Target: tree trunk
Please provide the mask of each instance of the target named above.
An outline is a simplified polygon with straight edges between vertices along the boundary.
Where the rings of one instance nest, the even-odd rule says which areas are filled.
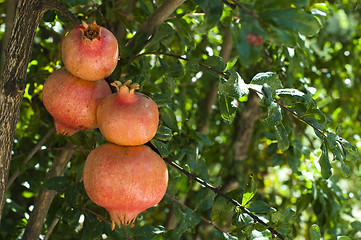
[[[31,48],[38,23],[42,15],[40,4],[41,0],[19,0],[16,12],[8,46],[5,52],[5,56],[2,75],[0,85],[0,141],[1,145],[0,150],[0,216],[1,216],[4,203],[4,198],[10,162],[12,147],[14,139],[15,131],[19,116],[20,105],[22,100],[26,84],[26,74],[31,52]]]
[[[5,191],[11,156],[12,147],[14,139],[16,127],[19,118],[20,106],[26,85],[26,76],[28,64],[30,60],[32,46],[38,24],[44,12],[51,9],[60,11],[73,22],[77,20],[73,16],[56,1],[34,0],[18,0],[16,11],[8,45],[4,52],[3,70],[1,74],[0,89],[0,178],[0,220],[4,204]]]

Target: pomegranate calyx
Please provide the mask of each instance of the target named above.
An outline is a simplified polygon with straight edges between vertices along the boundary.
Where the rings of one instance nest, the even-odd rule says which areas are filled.
[[[78,26],[78,27],[83,33],[84,37],[85,37],[90,40],[96,39],[100,40],[101,36],[101,27],[97,25],[95,19],[94,22],[89,25],[85,22],[82,19],[82,26]]]
[[[135,90],[139,90],[140,89],[140,85],[137,83],[132,83],[132,81],[130,80],[128,80],[122,84],[120,81],[114,81],[114,82],[110,84],[115,87],[118,93],[126,93],[126,92],[130,93],[134,93]]]
[[[127,214],[129,215],[128,217],[126,213],[118,213],[114,211],[108,211],[110,215],[112,223],[111,225],[111,229],[114,230],[116,225],[117,225],[120,229],[122,225],[130,225],[132,228],[133,226],[138,214],[136,213],[131,213]]]

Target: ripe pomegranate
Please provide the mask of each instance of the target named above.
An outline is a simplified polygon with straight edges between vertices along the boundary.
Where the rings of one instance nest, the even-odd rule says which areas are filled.
[[[98,26],[95,21],[89,25],[82,21],[82,25],[76,27],[66,35],[62,43],[62,59],[69,72],[74,75],[85,80],[92,81],[98,80],[109,76],[113,72],[116,67],[118,59],[118,43],[116,38],[108,29]]]
[[[128,146],[142,145],[152,139],[155,135],[157,131],[159,121],[159,117],[157,105],[154,101],[147,96],[141,93],[135,92],[136,89],[139,89],[139,84],[133,83],[129,80],[123,84],[116,82],[112,84],[117,88],[117,93],[113,93],[102,100],[99,105],[97,111],[97,117],[99,130],[108,141],[119,145]]]
[[[98,205],[103,207],[109,212],[112,222],[112,230],[115,226],[115,222],[119,226],[133,224],[138,214],[151,207],[159,203],[162,199],[166,191],[168,183],[168,172],[167,167],[163,159],[155,152],[145,145],[128,147],[110,143],[106,143],[91,151],[86,160],[83,173],[83,181],[85,189],[90,199]]]
[[[263,38],[259,35],[255,33],[250,33],[246,35],[246,39],[249,44],[253,46],[257,46],[263,43]]]
[[[104,79],[92,82],[81,79],[70,74],[64,66],[51,74],[45,82],[42,92],[43,104],[48,111],[54,118],[56,128],[58,134],[69,136],[82,129],[97,129],[96,110],[99,103],[105,96],[112,94],[108,84]]]

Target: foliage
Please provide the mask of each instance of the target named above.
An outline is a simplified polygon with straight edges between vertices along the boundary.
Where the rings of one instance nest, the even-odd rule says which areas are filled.
[[[51,135],[36,153],[28,160],[24,161],[35,146],[54,126],[53,120],[42,105],[41,89],[48,75],[62,65],[59,49],[63,36],[74,26],[58,12],[46,12],[38,28],[32,50],[32,60],[29,65],[27,83],[14,145],[10,174],[21,171],[7,192],[0,233],[0,239],[20,239],[28,222],[35,198],[41,189],[56,190],[57,194],[47,214],[42,234],[46,235],[55,220],[59,219],[50,239],[192,239],[196,236],[202,239],[271,239],[273,230],[286,239],[355,239],[361,237],[361,173],[358,149],[361,145],[360,79],[359,61],[361,53],[359,4],[355,1],[257,0],[201,0],[185,1],[160,27],[147,44],[141,38],[131,50],[126,45],[139,28],[164,1],[114,1],[64,0],[60,2],[81,19],[98,23],[111,29],[118,39],[121,54],[118,66],[111,78],[123,81],[131,79],[141,85],[140,91],[152,97],[158,105],[161,119],[157,135],[149,143],[168,163],[170,181],[166,196],[157,206],[147,210],[138,216],[135,226],[111,229],[106,211],[92,203],[85,193],[82,181],[82,168],[88,152],[105,141],[97,130],[81,132],[71,137]],[[236,161],[237,133],[242,131],[241,118],[248,111],[247,102],[255,93],[260,100],[255,124],[245,158]],[[77,150],[72,157],[64,176],[43,180],[54,158],[67,140],[76,146]],[[247,35],[252,33],[262,37],[263,42],[255,47],[247,39]],[[228,35],[233,39],[229,58],[223,51],[228,47],[223,43]],[[217,87],[217,101],[209,102],[213,87]],[[0,36],[4,35],[1,20]],[[0,1],[0,9],[4,9],[4,3]],[[223,193],[235,202],[230,201]]]

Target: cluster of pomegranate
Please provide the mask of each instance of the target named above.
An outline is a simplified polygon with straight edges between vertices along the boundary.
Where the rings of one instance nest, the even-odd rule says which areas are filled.
[[[145,95],[134,91],[139,89],[139,85],[128,80],[124,83],[116,82],[112,83],[118,91],[113,94],[104,78],[109,76],[114,70],[117,64],[118,56],[118,44],[116,39],[110,31],[97,25],[95,21],[89,25],[84,22],[66,35],[62,43],[62,58],[65,66],[53,72],[46,81],[43,88],[43,104],[53,117],[58,134],[69,136],[81,130],[99,129],[108,143],[99,146],[90,152],[85,162],[83,174],[84,187],[91,200],[108,211],[112,221],[112,230],[117,226],[132,224],[139,213],[159,203],[165,194],[168,183],[168,172],[166,164],[160,156],[148,147],[144,145],[155,136],[159,122],[159,117],[157,105],[152,99]]]

